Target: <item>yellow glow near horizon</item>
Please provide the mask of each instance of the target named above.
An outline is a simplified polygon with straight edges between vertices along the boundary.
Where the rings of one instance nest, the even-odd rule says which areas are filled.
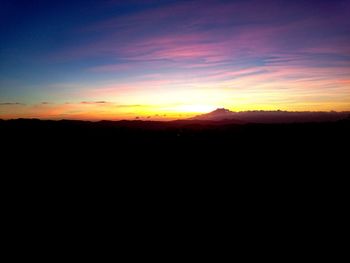
[[[212,105],[208,105],[192,104],[193,105],[189,104],[185,105],[181,105],[168,108],[165,110],[175,113],[188,113],[186,114],[195,113],[207,113],[216,109],[217,107]]]
[[[236,100],[234,105],[230,104],[225,100],[218,106],[211,104],[172,104],[128,105],[121,105],[109,102],[101,103],[81,104],[83,103],[34,105],[4,105],[1,107],[0,118],[6,119],[17,118],[63,119],[99,120],[143,119],[152,120],[167,120],[182,119],[192,117],[196,115],[210,112],[218,108],[225,108],[232,111],[259,110],[274,110],[305,111],[328,111],[332,110],[341,111],[349,111],[348,103],[346,102],[335,105],[327,102],[323,103],[308,104],[306,107],[304,103],[295,103],[290,106],[283,104],[251,104],[239,103],[240,101]]]
[[[186,118],[213,111],[217,108],[224,108],[234,111],[261,110],[310,111],[350,111],[350,82],[347,78],[340,81],[338,79],[309,81],[281,80],[274,76],[259,75],[254,77],[243,77],[239,80],[230,80],[212,83],[205,81],[197,82],[188,80],[184,83],[171,84],[167,81],[154,81],[135,83],[128,85],[114,85],[98,87],[91,89],[82,90],[77,94],[67,94],[68,99],[59,101],[41,100],[50,102],[44,103],[40,102],[26,103],[0,103],[0,118],[6,119],[13,118],[69,119],[96,120],[142,119],[157,120],[169,120]],[[327,87],[330,83],[334,86],[330,92]]]

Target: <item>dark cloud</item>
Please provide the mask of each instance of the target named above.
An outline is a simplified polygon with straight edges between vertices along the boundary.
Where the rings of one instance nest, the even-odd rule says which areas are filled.
[[[109,102],[103,101],[82,101],[81,104],[105,104]]]
[[[4,103],[0,103],[0,106],[4,106],[19,105],[25,105],[25,104],[17,102],[2,102]]]

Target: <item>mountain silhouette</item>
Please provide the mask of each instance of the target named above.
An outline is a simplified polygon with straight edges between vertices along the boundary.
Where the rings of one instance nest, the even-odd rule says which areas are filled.
[[[337,121],[345,119],[349,116],[349,112],[337,112],[333,111],[327,112],[311,112],[313,111],[297,112],[283,111],[279,110],[273,111],[248,111],[234,112],[224,108],[219,108],[209,113],[198,115],[189,120],[204,121],[224,121],[238,123],[294,123],[317,122],[322,122]]]
[[[220,121],[228,119],[233,119],[235,116],[234,112],[224,108],[219,108],[209,113],[198,115],[192,118],[189,119],[194,120],[201,120],[216,121]]]

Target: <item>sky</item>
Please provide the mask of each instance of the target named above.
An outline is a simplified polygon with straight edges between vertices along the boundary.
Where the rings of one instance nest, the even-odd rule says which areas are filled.
[[[224,107],[233,111],[260,110],[316,111],[350,111],[350,0],[192,0],[151,0],[147,1],[135,0],[34,1],[0,0],[0,118],[86,119],[91,120],[112,119],[173,119],[182,118]]]

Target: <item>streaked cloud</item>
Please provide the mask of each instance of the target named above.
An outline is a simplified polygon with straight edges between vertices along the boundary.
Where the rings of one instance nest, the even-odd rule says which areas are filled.
[[[2,102],[1,101],[0,106],[12,106],[25,105],[25,104],[17,102]]]
[[[93,104],[92,105],[104,104],[108,103],[105,101],[83,101],[79,103],[84,104],[91,104],[89,105]]]

